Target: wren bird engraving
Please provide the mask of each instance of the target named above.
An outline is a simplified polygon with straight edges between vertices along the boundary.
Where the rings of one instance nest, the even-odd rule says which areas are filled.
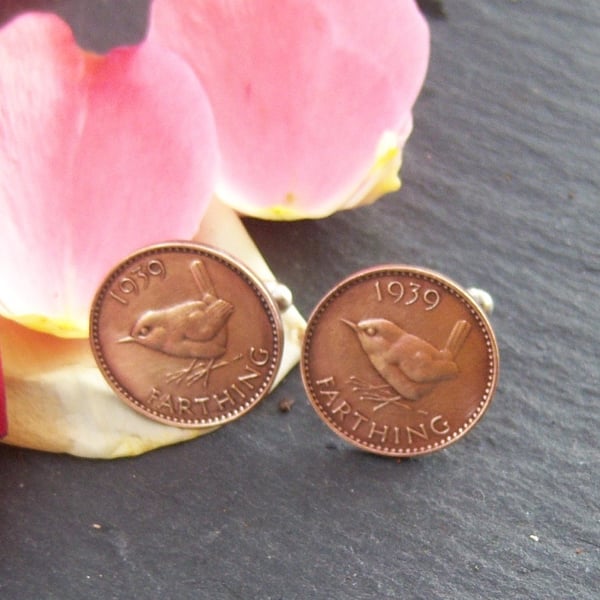
[[[433,390],[440,382],[454,378],[458,373],[458,368],[454,359],[468,336],[471,326],[464,320],[456,321],[445,345],[441,350],[424,340],[407,332],[391,321],[381,318],[373,318],[354,323],[345,319],[340,319],[356,333],[359,343],[373,366],[379,374],[404,400],[413,401],[418,400]]]
[[[131,330],[130,335],[120,339],[120,343],[132,342],[173,357],[191,358],[192,362],[188,368],[170,374],[166,380],[181,382],[184,378],[189,385],[203,376],[207,384],[209,372],[217,366],[213,363],[225,353],[227,346],[227,323],[234,310],[234,306],[226,300],[219,298],[203,262],[197,259],[190,266],[191,273],[200,292],[198,300],[189,300],[164,308],[147,310],[138,317]]]

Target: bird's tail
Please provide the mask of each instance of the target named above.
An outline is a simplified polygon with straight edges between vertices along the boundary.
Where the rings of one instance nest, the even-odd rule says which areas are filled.
[[[204,264],[201,260],[196,260],[191,264],[190,269],[195,282],[202,294],[209,294],[216,297],[217,296],[216,291],[211,280]]]
[[[466,320],[458,320],[455,324],[450,334],[446,343],[445,348],[451,352],[452,356],[456,356],[468,336],[472,326]]]

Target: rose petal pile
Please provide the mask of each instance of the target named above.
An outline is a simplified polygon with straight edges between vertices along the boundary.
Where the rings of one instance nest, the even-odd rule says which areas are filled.
[[[76,44],[71,30],[58,16],[30,12],[0,27],[0,349],[0,436],[5,428],[5,396],[9,415],[8,443],[87,456],[106,457],[129,455],[201,435],[209,430],[183,430],[150,421],[124,406],[104,381],[94,363],[87,338],[90,302],[105,272],[131,251],[157,241],[192,238],[205,214],[197,238],[231,251],[265,279],[273,276],[232,210],[214,202],[215,197],[244,214],[281,219],[320,217],[373,200],[397,187],[402,148],[412,126],[412,107],[424,79],[429,51],[429,31],[413,0],[378,0],[376,7],[354,0],[153,0],[147,39],[135,47],[116,49],[101,57],[84,51]],[[298,361],[302,319],[293,307],[283,315],[287,343],[279,379]]]

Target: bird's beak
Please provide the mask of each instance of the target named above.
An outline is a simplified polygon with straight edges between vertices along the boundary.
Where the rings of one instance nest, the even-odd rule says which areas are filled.
[[[121,337],[118,341],[117,339],[117,343],[122,343],[135,342],[136,340],[136,339],[130,336],[126,336],[122,338]]]
[[[357,324],[343,318],[341,318],[340,321],[341,321],[350,327],[353,331],[357,332],[358,330],[358,328]]]

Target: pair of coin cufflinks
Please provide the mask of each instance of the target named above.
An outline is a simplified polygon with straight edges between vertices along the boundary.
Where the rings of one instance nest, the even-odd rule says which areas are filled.
[[[307,321],[301,356],[302,379],[309,398],[318,415],[341,437],[367,451],[394,457],[416,456],[443,449],[466,434],[481,418],[490,404],[497,383],[499,362],[497,343],[486,315],[470,293],[436,272],[403,265],[383,265],[360,271],[343,280],[320,301]],[[122,400],[150,419],[180,427],[210,427],[230,422],[252,409],[270,390],[282,359],[283,339],[280,311],[268,288],[245,266],[221,250],[195,243],[176,242],[149,246],[127,257],[108,274],[95,296],[90,317],[90,340],[95,359],[106,380]]]

